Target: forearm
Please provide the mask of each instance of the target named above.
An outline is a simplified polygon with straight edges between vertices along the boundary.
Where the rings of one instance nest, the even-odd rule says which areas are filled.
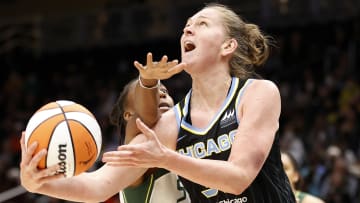
[[[87,202],[91,201],[98,202],[103,199],[102,194],[97,194],[102,192],[97,187],[98,184],[91,176],[86,174],[82,174],[81,176],[77,177],[68,178],[60,179],[46,183],[36,192],[45,195],[53,197],[70,201],[81,202]],[[87,181],[82,181],[85,180]]]
[[[140,85],[140,81],[137,83],[135,91],[135,109],[138,115],[142,120],[145,124],[151,127],[156,123],[160,116],[159,107],[158,109],[159,103],[159,99],[158,80],[150,79],[145,79],[141,78],[141,81],[142,85]]]
[[[146,170],[141,168],[117,167],[113,167],[105,165],[103,167],[93,172],[80,174],[80,175],[69,178],[64,178],[49,182],[44,184],[40,189],[35,192],[57,198],[71,201],[82,202],[104,202],[112,196],[129,185],[142,175]]]
[[[238,194],[242,193],[249,185],[251,181],[246,174],[246,171],[238,166],[231,162],[227,161],[204,159],[198,159],[179,154],[175,150],[168,153],[166,160],[171,160],[171,162],[166,162],[165,167],[168,170],[185,178],[209,188],[213,189],[217,189],[227,193]]]

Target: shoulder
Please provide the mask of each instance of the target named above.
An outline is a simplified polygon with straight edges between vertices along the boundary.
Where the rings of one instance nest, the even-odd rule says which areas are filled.
[[[244,92],[244,97],[245,97],[244,101],[251,102],[254,100],[262,100],[270,102],[280,101],[280,94],[279,89],[275,83],[273,81],[261,79],[250,79],[252,80],[250,84],[249,84],[245,93]]]
[[[252,82],[249,86],[250,89],[251,87],[254,91],[254,89],[258,91],[272,92],[277,93],[279,92],[279,90],[277,86],[274,82],[270,80],[260,79],[252,79],[251,78]]]
[[[173,108],[162,114],[160,118],[153,129],[156,133],[161,142],[167,146],[167,147],[175,149],[178,132],[178,130],[174,108]]]

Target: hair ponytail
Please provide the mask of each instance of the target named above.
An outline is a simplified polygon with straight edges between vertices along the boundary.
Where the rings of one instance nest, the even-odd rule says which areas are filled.
[[[268,38],[263,35],[257,25],[253,24],[245,24],[245,33],[248,33],[248,55],[250,60],[253,65],[260,66],[264,64],[267,59],[269,55],[269,51]]]
[[[262,34],[262,33],[257,25],[249,23],[245,23],[234,11],[227,7],[223,5],[214,3],[210,3],[204,8],[212,8],[218,10],[222,15],[223,19],[224,27],[227,32],[229,37],[234,39],[238,42],[238,46],[229,62],[230,70],[230,74],[237,77],[241,78],[252,77],[257,74],[255,72],[255,68],[264,64],[267,59],[269,55],[269,37]]]

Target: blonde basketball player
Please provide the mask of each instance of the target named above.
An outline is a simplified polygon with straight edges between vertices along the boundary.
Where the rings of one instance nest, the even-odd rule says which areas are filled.
[[[156,167],[165,169],[181,176],[181,180],[190,195],[191,201],[196,203],[207,202],[241,202],[294,203],[295,199],[281,162],[277,133],[281,106],[279,91],[275,84],[271,81],[252,78],[253,68],[264,63],[268,55],[268,42],[256,25],[246,23],[230,9],[222,5],[210,4],[188,19],[181,40],[182,62],[186,63],[185,71],[192,77],[192,89],[186,97],[172,109],[162,114],[152,131],[138,119],[136,121],[137,127],[144,133],[137,136],[127,145],[120,146],[118,151],[110,152],[102,157],[108,164],[93,173],[82,174],[69,180],[43,181],[45,175],[54,170],[38,171],[36,165],[41,154],[33,155],[33,149],[24,152],[21,171],[22,185],[30,191],[78,201],[100,201],[106,199],[135,181],[149,168]],[[145,79],[162,79],[155,75]]]
[[[182,61],[187,64],[185,70],[192,77],[192,88],[183,100],[178,103],[173,110],[164,113],[156,125],[152,130],[147,127],[138,119],[137,124],[148,140],[143,144],[119,146],[118,151],[105,153],[103,160],[115,166],[157,167],[166,169],[179,175],[182,182],[189,193],[192,201],[198,203],[222,203],[229,202],[264,203],[294,203],[295,199],[287,177],[282,167],[277,133],[281,106],[279,91],[273,82],[266,80],[254,78],[254,68],[262,64],[266,61],[269,51],[267,38],[261,32],[257,26],[245,22],[230,9],[222,5],[210,4],[189,18],[185,26],[181,40]]]

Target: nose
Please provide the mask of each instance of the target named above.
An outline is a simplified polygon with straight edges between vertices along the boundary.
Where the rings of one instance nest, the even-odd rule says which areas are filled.
[[[160,90],[159,92],[159,96],[162,100],[163,99],[167,97],[167,94],[163,91]]]
[[[192,25],[186,25],[188,26],[184,27],[183,32],[185,35],[192,35],[193,34]]]

